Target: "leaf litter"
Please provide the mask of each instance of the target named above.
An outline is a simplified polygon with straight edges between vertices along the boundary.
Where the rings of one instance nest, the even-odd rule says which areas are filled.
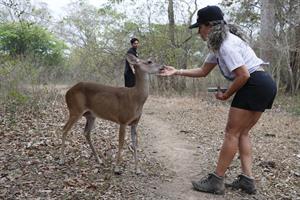
[[[118,144],[117,140],[118,126],[113,123],[98,119],[91,136],[96,149],[105,155],[108,167],[98,166],[82,133],[86,121],[82,118],[68,134],[66,146],[66,161],[64,165],[58,165],[60,151],[61,135],[59,131],[64,124],[67,116],[67,109],[62,95],[57,95],[54,102],[45,100],[38,109],[26,108],[13,113],[3,105],[0,115],[0,199],[171,199],[168,195],[159,192],[160,186],[172,181],[176,177],[176,173],[164,166],[156,156],[159,152],[154,151],[145,151],[146,147],[152,148],[146,139],[152,135],[143,125],[143,119],[138,128],[140,134],[139,161],[143,174],[135,175],[133,158],[128,148],[130,140],[127,133],[126,143],[123,154],[123,174],[119,176],[112,173],[117,151]],[[299,199],[300,193],[300,185],[299,176],[300,172],[299,129],[300,118],[289,114],[281,110],[277,110],[276,105],[273,110],[266,112],[251,133],[253,144],[253,169],[259,192],[253,196],[245,195],[240,192],[226,191],[225,199]],[[153,115],[162,120],[175,126],[180,134],[184,136],[189,142],[199,144],[197,148],[199,152],[192,156],[201,156],[204,149],[207,159],[204,168],[213,169],[222,142],[227,115],[228,105],[226,104],[204,98],[162,97],[150,96],[145,105],[145,114]],[[226,175],[226,179],[231,180],[240,173],[238,155],[231,165]]]

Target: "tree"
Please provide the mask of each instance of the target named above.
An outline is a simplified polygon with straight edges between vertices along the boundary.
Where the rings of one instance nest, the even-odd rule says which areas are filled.
[[[62,62],[63,58],[64,51],[66,48],[65,44],[54,37],[53,35],[43,28],[37,25],[34,25],[30,23],[19,23],[5,23],[0,25],[0,54],[8,55],[14,58],[20,57],[19,58],[31,56],[36,60],[41,61],[45,64],[50,66],[52,65],[56,65]]]
[[[260,29],[261,31],[260,38],[261,36],[260,43],[260,57],[264,60],[270,62],[271,65],[273,65],[273,52],[275,42],[274,37],[275,29],[274,31],[275,23],[275,5],[273,0],[262,0],[261,17],[261,25]]]
[[[175,24],[174,11],[173,0],[168,0],[168,11],[169,27],[169,38],[172,46],[175,47],[176,47],[175,36]]]
[[[128,47],[129,41],[127,34],[134,29],[138,29],[138,25],[134,23],[126,22],[126,17],[113,9],[109,4],[101,8],[97,8],[83,1],[77,1],[68,5],[69,9],[67,14],[56,29],[58,34],[71,45],[71,49],[69,63],[73,77],[70,76],[72,80],[77,78],[81,80],[101,80],[102,83],[111,84],[112,80],[118,80],[120,76],[115,70],[121,71],[119,63],[123,61],[125,52]]]
[[[290,82],[289,80],[287,87],[287,91],[294,95],[295,94],[296,94],[300,87],[300,5],[299,1],[295,0],[290,0],[289,5],[289,20],[292,22],[288,29],[291,36],[289,42],[289,61],[288,68]]]
[[[230,22],[228,23],[233,23],[237,24],[243,28],[248,34],[250,39],[251,39],[255,40],[257,36],[257,31],[260,27],[260,16],[261,6],[260,4],[261,0],[249,0],[245,1],[235,0],[223,0],[221,4],[227,9],[223,9],[229,17],[230,15]]]
[[[50,25],[50,21],[51,17],[46,3],[39,3],[35,6],[32,5],[30,0],[0,0],[0,21],[5,22],[18,22],[22,23],[23,21],[28,23],[28,22],[42,26],[46,27]]]

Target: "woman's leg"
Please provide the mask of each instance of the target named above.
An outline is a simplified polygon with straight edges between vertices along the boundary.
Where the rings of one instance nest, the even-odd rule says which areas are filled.
[[[225,136],[222,147],[220,152],[218,161],[216,169],[216,174],[223,177],[226,171],[233,159],[239,147],[240,140],[241,134],[245,133],[245,130],[249,130],[249,127],[252,127],[256,123],[259,118],[261,114],[261,112],[258,117],[257,112],[231,107],[229,112],[228,119],[225,131]],[[245,142],[249,145],[245,149],[241,149],[243,154],[244,152],[245,154],[251,150],[251,145],[250,147],[247,140],[241,142]],[[245,156],[244,156],[245,160],[244,165],[246,164],[246,170],[249,165],[247,162],[249,161],[249,156]],[[251,162],[251,158],[250,161]]]
[[[247,135],[251,127],[256,123],[262,113],[258,116],[255,112],[241,109],[233,107],[231,107],[229,112],[228,121],[226,127],[225,133],[225,137],[222,148],[220,152],[219,158],[216,169],[215,173],[209,174],[209,176],[199,181],[192,181],[194,189],[199,191],[212,193],[219,194],[224,194],[225,190],[224,175],[236,153],[238,148],[242,154],[243,160],[243,164],[246,170],[251,169],[251,146],[248,140],[244,140],[240,141],[241,135],[245,134]],[[238,187],[245,190],[250,194],[254,194],[256,190],[255,185],[252,178],[246,183],[247,184]],[[248,145],[244,148],[239,149],[240,145],[240,142],[244,142]],[[250,182],[250,188],[248,182]],[[250,154],[250,159],[248,158]]]
[[[249,132],[251,129],[257,122],[261,116],[262,112],[253,112],[253,117],[251,122],[249,122],[249,124],[248,128],[243,131],[240,136],[239,141],[239,155],[240,153],[241,166],[243,174],[248,175],[246,176],[252,177],[252,152],[251,141],[250,137]]]
[[[239,140],[239,151],[241,163],[241,166],[243,174],[248,175],[246,176],[252,177],[252,153],[251,140],[247,130],[247,133],[242,133]]]

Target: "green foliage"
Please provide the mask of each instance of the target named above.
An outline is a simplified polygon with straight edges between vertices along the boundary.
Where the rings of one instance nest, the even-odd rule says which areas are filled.
[[[66,45],[61,41],[57,39],[50,33],[42,27],[32,24],[24,22],[20,23],[6,23],[0,24],[0,53],[3,55],[8,55],[14,58],[19,57],[24,57],[33,56],[34,60],[43,62],[45,65],[49,66],[56,65],[62,63],[63,59],[64,50],[66,49]]]
[[[260,22],[260,0],[241,1],[237,0],[222,0],[222,4],[226,9],[223,10],[230,16],[230,19],[229,23],[235,23],[245,28],[245,29],[249,34],[252,37],[254,30],[259,28]]]
[[[17,90],[14,90],[10,91],[8,95],[8,99],[12,99],[12,101],[14,101],[17,105],[21,104],[25,104],[28,101],[29,97],[21,93]]]

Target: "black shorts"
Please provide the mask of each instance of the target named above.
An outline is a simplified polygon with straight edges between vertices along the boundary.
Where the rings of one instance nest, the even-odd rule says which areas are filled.
[[[276,83],[268,73],[264,71],[256,71],[252,73],[251,72],[250,77],[244,86],[236,92],[236,93],[231,104],[232,108],[233,107],[239,108],[247,110],[263,112],[267,109],[271,109],[274,100],[276,95],[277,91]]]

